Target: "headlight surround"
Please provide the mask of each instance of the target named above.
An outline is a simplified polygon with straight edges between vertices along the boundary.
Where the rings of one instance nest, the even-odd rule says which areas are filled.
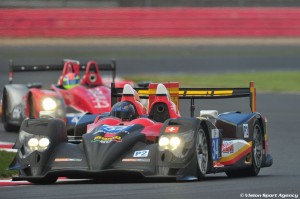
[[[194,134],[195,134],[194,130],[187,130],[189,131],[179,133],[177,134],[165,134],[160,137],[158,142],[159,150],[160,151],[162,152],[168,150],[176,157],[178,158],[182,158],[186,157],[189,153],[190,149],[194,146]]]
[[[49,111],[54,110],[57,108],[57,102],[53,99],[49,97],[46,97],[48,98],[43,99],[42,104],[42,106],[45,111]]]

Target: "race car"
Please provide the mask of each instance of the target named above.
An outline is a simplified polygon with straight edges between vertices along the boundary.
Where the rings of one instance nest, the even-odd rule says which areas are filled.
[[[76,125],[73,137],[67,137],[66,126],[61,120],[48,118],[34,119],[27,119],[23,121],[20,131],[19,137],[16,142],[14,148],[19,150],[9,169],[19,170],[19,176],[13,177],[14,181],[25,180],[30,182],[43,184],[54,183],[58,177],[93,179],[116,179],[163,178],[180,181],[191,181],[204,179],[206,174],[224,172],[230,177],[241,176],[256,176],[262,167],[268,167],[272,165],[273,160],[268,150],[268,138],[266,120],[260,113],[256,112],[256,92],[253,81],[248,88],[180,88],[177,82],[169,82],[165,83],[151,83],[148,88],[133,88],[129,85],[125,85],[123,90],[116,88],[112,85],[112,104],[114,104],[110,113],[97,115],[89,114],[82,116]],[[194,100],[199,99],[230,98],[238,97],[249,97],[251,109],[250,113],[230,112],[218,114],[218,110],[201,110],[198,116],[194,116],[195,105]],[[178,100],[190,99],[191,117],[182,117],[179,111]],[[149,105],[145,108],[139,99],[149,99]]]
[[[26,118],[52,117],[62,119],[66,122],[70,132],[80,116],[86,113],[98,114],[110,111],[110,85],[111,81],[115,81],[116,73],[116,62],[112,60],[112,63],[99,65],[94,61],[87,62],[87,65],[80,65],[79,61],[65,59],[63,65],[15,65],[11,62],[10,67],[9,80],[9,84],[4,86],[2,97],[2,121],[4,128],[7,132],[14,131],[18,131],[22,121]],[[23,84],[13,84],[13,76],[14,72],[38,71],[63,71],[56,85],[52,85],[50,90],[42,89],[42,84],[38,83],[31,83],[27,85]],[[109,83],[104,81],[100,74],[100,71],[112,71],[112,76]],[[134,84],[131,81],[118,78],[116,83],[118,87],[123,87],[125,83]],[[85,73],[80,79],[80,71],[85,71]]]

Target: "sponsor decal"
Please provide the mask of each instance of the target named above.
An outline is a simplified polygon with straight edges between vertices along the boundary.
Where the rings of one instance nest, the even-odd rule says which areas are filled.
[[[220,168],[225,166],[219,162],[214,162],[213,165],[214,168]]]
[[[79,121],[80,117],[84,114],[82,113],[67,113],[66,115],[68,124],[75,124]]]
[[[117,134],[115,133],[105,133],[104,136],[106,138],[112,138]]]
[[[125,159],[122,159],[122,162],[150,162],[150,159],[148,158],[129,158]]]
[[[121,132],[127,132],[127,134],[129,130],[132,126],[133,125],[127,126],[113,126],[107,125],[104,125],[100,126],[96,132],[92,134],[94,135],[100,132],[101,133],[107,133],[105,134],[109,133],[113,134]]]
[[[12,114],[12,118],[14,119],[18,119],[22,117],[21,116],[22,110],[20,106],[16,106],[13,110]]]
[[[223,141],[226,145],[227,146],[233,145],[233,153],[224,153],[224,151],[222,151],[222,157],[220,161],[220,163],[226,165],[230,165],[235,163],[245,156],[251,152],[252,144],[252,142],[247,142],[244,140],[235,140],[233,141]]]
[[[231,142],[223,142],[222,145],[222,153],[234,153],[234,144]]]
[[[249,129],[248,124],[243,124],[243,126],[244,138],[249,138]]]
[[[98,128],[96,132],[93,133],[95,136],[91,142],[104,143],[118,142],[122,142],[122,138],[127,134],[129,134],[128,130],[133,126],[115,126],[103,125]]]
[[[219,130],[217,129],[212,129],[211,133],[212,141],[212,151],[213,161],[215,161],[219,160]]]
[[[53,161],[58,162],[78,162],[82,161],[82,159],[76,158],[55,158],[55,160]]]
[[[178,133],[179,129],[179,126],[167,126],[165,129],[165,133]]]
[[[80,117],[79,116],[77,117],[69,117],[68,119],[68,123],[71,124],[76,124],[78,121]]]
[[[108,100],[103,92],[100,88],[97,88],[93,89],[89,89],[88,88],[87,93],[90,99],[90,101],[94,107],[95,108],[100,109],[105,108],[109,108],[110,106],[109,100]]]
[[[149,151],[150,150],[142,150],[138,151],[135,151],[133,157],[148,157]]]
[[[100,136],[95,136],[93,140],[91,142],[106,143],[110,143],[114,141],[115,142],[122,142],[122,137],[117,135],[116,135],[109,137],[105,137],[105,134],[104,136],[98,135]]]
[[[79,120],[80,117],[74,117],[71,121],[71,122],[76,124]]]

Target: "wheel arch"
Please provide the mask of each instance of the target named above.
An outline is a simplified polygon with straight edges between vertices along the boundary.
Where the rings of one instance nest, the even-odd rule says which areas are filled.
[[[202,119],[198,119],[200,120],[200,125],[203,129],[208,139],[207,140],[208,150],[209,156],[207,157],[209,157],[207,173],[211,173],[213,169],[212,164],[213,166],[212,144],[212,136],[210,132],[211,128],[212,128],[212,124],[207,120]]]
[[[261,126],[263,133],[263,149],[265,149],[266,145],[265,141],[266,143],[265,137],[267,134],[267,127],[266,122],[262,115],[258,113],[257,112],[256,118],[259,123],[260,127]]]

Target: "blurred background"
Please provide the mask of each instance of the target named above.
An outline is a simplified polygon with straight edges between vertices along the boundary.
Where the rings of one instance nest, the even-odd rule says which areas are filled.
[[[165,1],[157,0],[85,0],[87,1],[79,0],[1,0],[0,5],[2,7],[26,7],[30,8],[35,7],[177,7],[175,6],[181,7],[185,6],[202,7],[225,6],[243,7],[252,6],[274,6],[278,7],[295,6],[299,6],[300,2],[297,0],[225,0],[163,0]]]

